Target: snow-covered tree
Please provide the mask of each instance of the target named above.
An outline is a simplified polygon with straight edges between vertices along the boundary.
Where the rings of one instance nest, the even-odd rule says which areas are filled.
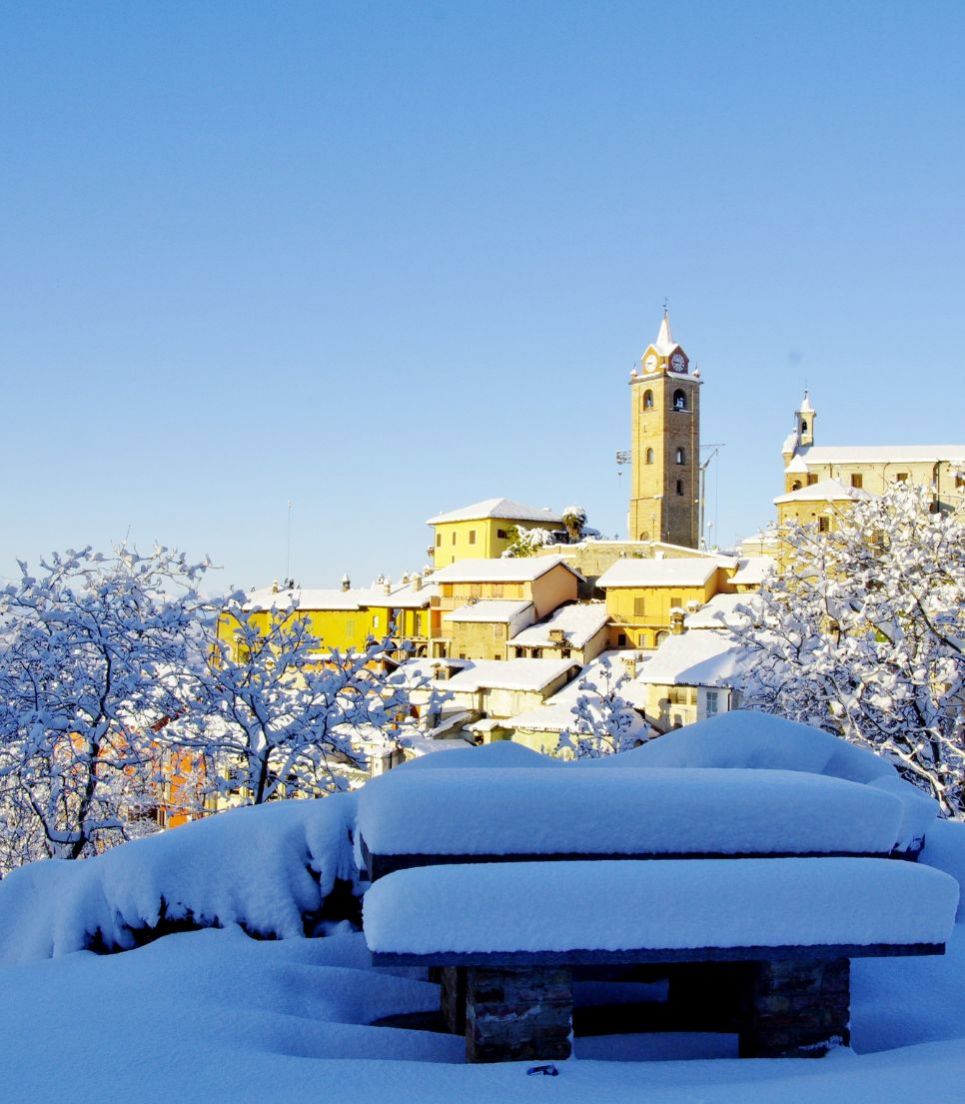
[[[177,676],[198,659],[202,603],[196,588],[207,564],[189,564],[183,555],[160,547],[145,557],[123,547],[106,557],[86,549],[52,556],[34,577],[21,562],[21,580],[0,590],[0,798],[7,862],[22,861],[42,855],[73,859],[126,837],[137,818],[153,806],[155,729],[181,709]]]
[[[505,558],[520,558],[532,556],[539,554],[542,548],[556,543],[556,537],[552,531],[541,528],[528,529],[515,526],[511,526],[508,531],[510,543],[501,555]]]
[[[599,665],[599,678],[583,677],[578,684],[580,693],[572,710],[574,717],[574,727],[560,736],[560,749],[570,749],[576,758],[596,758],[624,751],[640,745],[648,738],[648,727],[639,714],[621,693],[629,678],[625,671],[615,672],[609,659],[603,659]]]
[[[382,672],[382,658],[391,641],[372,642],[362,651],[323,651],[323,644],[293,603],[266,611],[250,609],[241,593],[230,596],[224,603],[219,632],[211,642],[211,657],[193,708],[169,727],[166,738],[197,754],[205,774],[205,791],[226,796],[235,804],[261,804],[279,796],[294,797],[315,796],[346,787],[347,779],[364,775],[369,755],[389,749],[408,728],[409,701],[404,688],[388,682]]]
[[[588,515],[585,507],[572,505],[564,507],[562,518],[570,543],[578,543],[582,538]]]
[[[965,755],[963,721],[965,698],[965,526],[952,515],[932,512],[929,491],[897,482],[883,494],[856,502],[836,517],[830,532],[819,532],[816,526],[790,525],[784,535],[789,558],[783,573],[770,576],[761,589],[759,607],[749,610],[736,636],[750,653],[742,688],[744,705],[816,725],[892,758],[905,777],[935,796],[947,816],[965,815]]]

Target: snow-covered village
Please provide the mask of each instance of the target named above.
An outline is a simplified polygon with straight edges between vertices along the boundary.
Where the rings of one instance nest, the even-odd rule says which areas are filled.
[[[0,1104],[305,1101],[345,1104],[643,1104],[932,1104],[965,1081],[965,294],[963,7],[858,0],[850,5],[563,3],[150,5],[14,5],[2,10],[0,352],[8,411],[0,600]]]

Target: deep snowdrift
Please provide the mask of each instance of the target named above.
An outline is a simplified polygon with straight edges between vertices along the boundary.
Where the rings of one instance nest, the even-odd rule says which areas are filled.
[[[109,950],[136,946],[138,934],[168,922],[184,921],[201,928],[237,924],[258,935],[286,938],[305,935],[305,918],[318,913],[337,879],[353,880],[355,873],[350,834],[355,812],[355,795],[344,794],[313,801],[284,801],[225,813],[119,847],[86,861],[41,861],[15,871],[0,883],[0,961],[16,962],[64,955],[90,946],[95,941]]]

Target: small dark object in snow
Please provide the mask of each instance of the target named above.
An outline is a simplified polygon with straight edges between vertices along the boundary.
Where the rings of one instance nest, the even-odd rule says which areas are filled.
[[[558,1076],[559,1072],[557,1068],[554,1064],[535,1065],[527,1069],[527,1075],[533,1075]]]

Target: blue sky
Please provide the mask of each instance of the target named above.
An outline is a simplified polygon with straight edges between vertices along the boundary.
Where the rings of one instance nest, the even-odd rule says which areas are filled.
[[[357,582],[423,565],[432,513],[499,495],[539,505],[582,504],[606,534],[624,533],[628,476],[618,476],[613,453],[629,444],[628,371],[656,332],[667,296],[675,335],[703,370],[703,440],[726,443],[708,478],[708,511],[723,544],[769,520],[782,483],[780,446],[806,382],[816,407],[819,443],[960,442],[963,420],[965,197],[965,6],[948,3],[460,3],[430,4],[7,4],[0,13],[0,355],[5,401],[0,576],[54,548],[158,540],[223,564],[222,584],[261,585],[285,574],[287,502],[293,501],[292,571],[304,585],[335,585],[346,569]]]

